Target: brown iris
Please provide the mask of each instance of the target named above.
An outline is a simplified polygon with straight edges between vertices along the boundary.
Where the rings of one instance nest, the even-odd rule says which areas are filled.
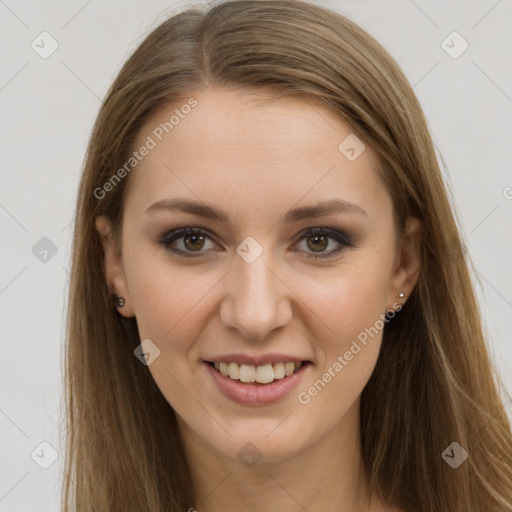
[[[322,250],[326,248],[328,244],[328,237],[324,235],[312,235],[306,238],[308,238],[308,247],[316,251],[317,249]],[[313,245],[310,244],[310,240],[314,240]]]
[[[206,238],[202,235],[192,234],[184,237],[184,243],[187,249],[192,251],[196,250],[200,250],[203,247],[204,243],[204,238]],[[192,240],[192,243],[186,243],[190,240]]]

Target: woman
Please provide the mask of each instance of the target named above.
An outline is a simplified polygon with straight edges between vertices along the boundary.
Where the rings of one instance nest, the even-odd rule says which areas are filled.
[[[510,425],[498,393],[500,382],[489,359],[467,263],[424,116],[411,88],[395,61],[375,40],[346,17],[296,0],[241,0],[222,3],[207,10],[189,9],[170,18],[153,31],[126,62],[108,93],[93,130],[79,192],[74,240],[67,341],[68,451],[63,503],[65,511],[266,511],[423,512],[512,511],[512,439]]]

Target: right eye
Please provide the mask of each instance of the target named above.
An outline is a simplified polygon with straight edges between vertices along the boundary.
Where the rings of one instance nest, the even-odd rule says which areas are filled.
[[[205,251],[200,250],[204,247],[206,237],[211,240],[212,240],[206,231],[199,228],[189,227],[179,228],[166,233],[159,241],[160,244],[173,253],[186,257],[195,257],[202,256]],[[182,249],[174,247],[173,244],[177,241],[182,241]]]

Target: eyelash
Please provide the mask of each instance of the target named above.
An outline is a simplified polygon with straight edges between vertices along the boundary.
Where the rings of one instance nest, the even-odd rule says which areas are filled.
[[[195,253],[181,250],[171,247],[171,243],[187,236],[194,235],[202,235],[214,241],[207,231],[200,228],[190,227],[180,228],[168,232],[157,242],[166,249],[180,256],[188,258],[202,257],[206,251],[199,251]],[[300,237],[296,243],[301,241],[309,236],[326,236],[334,240],[342,246],[326,253],[311,253],[311,258],[315,259],[332,257],[336,255],[346,247],[354,247],[355,245],[351,242],[349,237],[342,232],[328,228],[317,227],[310,228],[302,232]]]

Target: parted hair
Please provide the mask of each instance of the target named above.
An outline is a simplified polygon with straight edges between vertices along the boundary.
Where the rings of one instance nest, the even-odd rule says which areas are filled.
[[[233,0],[180,10],[158,25],[127,59],[104,98],[91,135],[79,185],[73,239],[65,347],[66,461],[62,499],[63,512],[185,512],[194,504],[194,491],[174,412],[157,387],[148,370],[132,353],[140,343],[136,320],[116,313],[105,279],[104,254],[94,218],[105,214],[112,222],[114,238],[119,248],[125,198],[130,174],[99,200],[94,194],[129,157],[140,128],[160,107],[179,102],[210,85],[245,91],[266,91],[276,98],[298,96],[320,100],[374,150],[378,158],[377,171],[391,197],[398,235],[410,214],[422,222],[421,270],[417,284],[400,313],[385,327],[378,362],[361,396],[361,438],[363,459],[371,486],[388,502],[408,512],[512,512],[512,433],[500,394],[504,386],[490,357],[470,272],[474,270],[460,235],[459,223],[420,104],[398,64],[374,38],[347,17],[327,9],[297,0]],[[457,442],[469,453],[466,461],[454,470],[441,455],[452,442]]]

